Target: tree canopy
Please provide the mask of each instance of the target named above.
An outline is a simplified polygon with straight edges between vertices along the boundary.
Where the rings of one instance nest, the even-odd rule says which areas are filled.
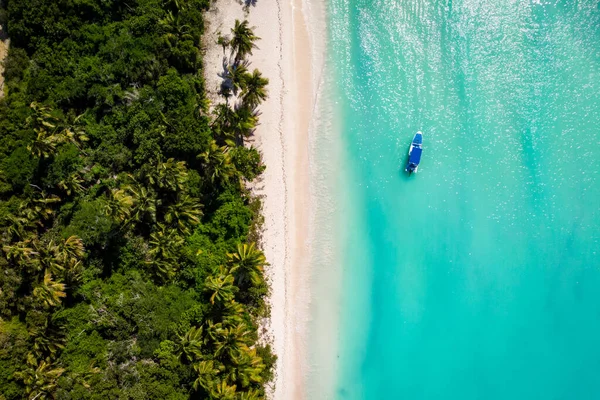
[[[249,238],[258,236],[260,201],[244,188],[264,170],[258,150],[242,145],[257,124],[256,108],[266,97],[267,80],[257,71],[238,70],[240,102],[220,104],[211,114],[205,94],[200,46],[208,0],[7,0],[5,13],[11,45],[5,64],[6,96],[0,100],[0,265],[0,399],[62,399],[263,399],[275,359],[268,346],[258,344],[257,320],[268,313],[264,298],[269,291],[263,274],[266,258]],[[258,39],[244,21],[233,26],[236,67],[243,64]]]

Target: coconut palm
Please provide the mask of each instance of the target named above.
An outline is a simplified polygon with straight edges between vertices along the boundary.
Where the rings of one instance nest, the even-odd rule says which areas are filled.
[[[82,239],[75,235],[71,235],[63,242],[59,245],[58,250],[59,252],[58,256],[62,262],[66,265],[72,265],[81,259],[82,259],[85,253],[84,245]]]
[[[211,294],[210,299],[210,304],[215,304],[215,300],[220,304],[232,301],[235,295],[237,289],[234,285],[234,276],[223,272],[215,276],[208,276],[204,284],[204,290]]]
[[[25,240],[16,243],[12,245],[5,245],[2,249],[5,254],[7,259],[12,261],[18,264],[24,264],[32,262],[36,258],[38,254],[36,250],[32,244],[32,240]]]
[[[168,260],[155,259],[146,263],[151,266],[155,275],[163,282],[168,282],[174,278],[177,272],[177,266],[174,260]]]
[[[218,146],[214,140],[212,140],[207,150],[198,156],[202,161],[205,173],[211,182],[222,181],[226,182],[234,175],[235,171],[231,161],[227,146]]]
[[[236,385],[228,385],[226,381],[223,380],[215,385],[213,385],[209,388],[209,392],[212,399],[217,400],[236,400]]]
[[[9,214],[5,216],[6,226],[5,236],[4,239],[5,243],[10,242],[14,240],[21,240],[26,238],[31,232],[35,225],[25,217]]]
[[[82,193],[84,189],[83,185],[84,181],[78,174],[72,174],[59,182],[58,185],[59,188],[65,191],[68,196],[72,194],[78,194]]]
[[[198,390],[202,386],[208,393],[212,385],[216,383],[215,378],[220,371],[220,367],[216,366],[214,360],[210,360],[206,361],[202,361],[194,365],[193,367],[198,376],[193,385],[193,389]]]
[[[163,37],[163,41],[171,48],[177,46],[178,41],[181,41],[193,39],[193,37],[190,33],[190,26],[185,24],[180,23],[179,13],[173,14],[170,10],[164,19],[159,20],[159,25],[164,33]]]
[[[201,205],[197,200],[188,195],[182,195],[175,204],[168,205],[164,218],[166,223],[177,228],[181,233],[186,235],[190,233],[190,228],[200,224],[200,217],[202,216]]]
[[[184,243],[184,239],[180,236],[176,230],[167,228],[159,222],[158,227],[159,229],[152,233],[149,241],[150,247],[148,254],[152,259],[146,262],[154,268],[155,272],[159,277],[165,281],[172,279],[175,275],[177,268],[177,256],[180,249]]]
[[[36,102],[31,102],[30,107],[33,112],[26,120],[26,124],[34,128],[41,128],[54,129],[58,125],[59,119],[52,114],[52,110],[50,107],[42,105]]]
[[[214,353],[216,357],[228,356],[230,360],[236,360],[242,352],[249,351],[249,346],[253,342],[249,328],[245,323],[240,323],[232,327],[224,327],[220,326],[215,329],[213,334],[214,338],[215,351]]]
[[[239,144],[243,144],[243,138],[251,136],[258,123],[258,116],[253,110],[243,104],[236,108],[233,113],[231,117],[230,124],[230,129],[234,134]]]
[[[40,198],[26,201],[21,203],[20,208],[21,215],[29,220],[34,222],[43,227],[43,220],[49,220],[54,215],[54,211],[51,207],[52,204],[60,203],[61,199],[58,196],[50,195],[49,196],[42,192]]]
[[[242,90],[242,97],[243,103],[251,109],[257,106],[267,98],[267,94],[266,87],[269,82],[268,78],[264,78],[258,69],[255,69],[250,75],[249,73],[244,76],[244,84]]]
[[[134,186],[128,186],[125,188],[127,192],[131,197],[133,201],[133,206],[131,209],[129,220],[126,222],[145,222],[154,223],[156,220],[157,202],[155,193],[151,190],[141,185],[136,185]]]
[[[228,254],[229,262],[231,266],[230,272],[236,277],[236,282],[241,286],[250,282],[255,285],[259,285],[263,280],[263,268],[267,263],[263,252],[255,248],[255,243],[249,244],[238,244],[236,252]]]
[[[30,263],[34,268],[37,271],[44,269],[46,271],[52,274],[57,275],[63,272],[65,268],[63,261],[58,255],[60,251],[58,246],[51,240],[47,243],[34,239],[32,242],[32,247],[34,248],[36,256]]]
[[[256,349],[249,349],[251,350],[239,352],[241,353],[233,359],[233,365],[228,372],[228,378],[231,382],[235,382],[244,388],[248,387],[251,383],[260,383],[262,380],[261,374],[266,367],[263,362],[262,358],[256,355]]]
[[[254,34],[253,29],[248,26],[249,24],[247,20],[242,21],[236,20],[234,26],[231,30],[232,34],[232,38],[230,42],[231,50],[231,55],[235,54],[235,61],[236,63],[244,59],[247,55],[251,55],[253,49],[257,47],[254,42],[260,39],[259,37]]]
[[[81,144],[89,139],[82,128],[76,126],[72,126],[66,128],[60,132],[60,136],[62,137],[61,142],[69,142],[73,144],[78,148],[81,148]],[[79,119],[79,117],[76,118]]]
[[[38,129],[34,129],[36,136],[34,142],[30,144],[27,148],[31,153],[37,157],[44,158],[48,158],[55,154],[58,145],[62,143],[63,139],[60,135],[56,135],[46,130],[37,128]]]
[[[47,158],[53,155],[60,144],[70,142],[79,147],[79,143],[89,140],[81,128],[74,126],[63,128],[59,128],[60,120],[52,114],[52,108],[33,102],[30,106],[34,114],[27,118],[26,122],[33,129],[36,134],[36,138],[27,148],[36,156],[42,158]],[[75,122],[80,118],[78,117]]]
[[[36,360],[48,357],[55,358],[58,352],[64,348],[66,341],[61,327],[57,326],[53,321],[53,317],[45,317],[41,323],[28,326],[29,337],[33,340],[33,346],[31,354]]]
[[[109,196],[106,206],[105,210],[107,215],[112,216],[115,220],[119,222],[123,222],[127,221],[130,217],[134,204],[134,199],[132,195],[128,192],[127,188],[116,189],[112,189]]]
[[[176,161],[172,158],[170,158],[165,162],[159,162],[156,166],[154,170],[146,174],[145,177],[149,184],[155,186],[157,190],[174,191],[182,191],[186,189],[186,185],[188,178],[188,174],[186,164],[184,161]]]
[[[30,106],[34,113],[26,119],[27,124],[32,128],[36,134],[36,138],[33,143],[28,146],[28,150],[37,157],[47,158],[54,154],[58,145],[61,141],[59,136],[54,135],[59,119],[52,115],[52,111],[49,107],[41,105],[33,101]]]
[[[155,259],[164,260],[174,260],[179,249],[184,244],[185,240],[174,229],[170,229],[159,223],[158,226],[158,230],[152,233],[149,241],[150,247],[148,254]]]
[[[233,90],[233,93],[237,96],[238,90],[243,92],[246,88],[247,83],[246,82],[247,75],[249,75],[247,67],[247,63],[241,62],[227,67],[227,79],[231,82],[231,86]]]
[[[202,336],[203,332],[202,327],[192,327],[183,335],[177,335],[177,338],[175,342],[176,346],[175,354],[180,358],[184,360],[191,361],[198,359],[201,355],[201,351],[203,340]]]
[[[220,34],[219,33],[217,40],[217,44],[221,46],[223,50],[223,54],[225,57],[225,52],[227,48],[230,45],[231,39],[228,35],[224,36]]]
[[[54,251],[56,257],[63,268],[62,279],[71,284],[78,282],[80,280],[83,269],[82,261],[85,253],[83,242],[79,237],[72,235],[63,242],[60,242],[56,247]]]
[[[34,365],[28,365],[27,368],[14,374],[15,378],[22,381],[25,386],[25,392],[30,400],[40,400],[52,397],[53,392],[56,387],[58,378],[66,371],[62,368],[59,368],[47,360],[42,360],[37,364],[33,359]]]
[[[254,389],[250,389],[249,391],[239,393],[239,395],[238,400],[259,400],[265,397],[261,396],[260,392],[258,390]]]
[[[236,302],[235,300],[230,300],[232,301],[223,303],[222,316],[222,326],[235,326],[242,322],[243,322],[243,316],[245,312],[244,308],[241,304]]]
[[[213,112],[215,117],[214,121],[212,125],[212,129],[215,134],[215,136],[220,137],[225,140],[235,140],[236,138],[235,132],[232,131],[231,126],[234,111],[226,104],[222,103],[215,106],[215,108]]]
[[[34,298],[38,300],[46,307],[53,307],[59,305],[61,302],[61,298],[66,297],[65,289],[65,285],[59,282],[54,281],[50,272],[49,271],[45,271],[44,277],[42,282],[34,288],[33,293]]]

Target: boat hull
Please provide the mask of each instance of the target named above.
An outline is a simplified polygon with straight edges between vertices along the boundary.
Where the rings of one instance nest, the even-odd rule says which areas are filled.
[[[413,138],[412,142],[409,148],[408,155],[408,160],[405,169],[410,174],[418,172],[418,167],[420,162],[422,150],[422,132],[417,132]]]

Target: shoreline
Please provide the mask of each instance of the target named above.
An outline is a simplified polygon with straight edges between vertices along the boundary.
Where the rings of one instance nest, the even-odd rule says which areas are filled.
[[[307,343],[310,304],[311,256],[310,226],[314,209],[311,199],[311,132],[322,69],[313,67],[323,63],[320,49],[316,52],[316,34],[324,34],[324,24],[319,25],[318,10],[313,10],[313,5],[301,0],[277,1],[276,5],[260,0],[246,12],[243,5],[234,0],[223,0],[206,12],[205,75],[207,92],[210,98],[215,98],[221,79],[217,74],[222,71],[223,50],[216,42],[218,33],[228,34],[236,19],[247,19],[260,39],[252,55],[250,69],[257,68],[269,79],[268,98],[260,107],[260,122],[253,138],[247,142],[258,148],[267,167],[262,176],[253,183],[253,193],[262,198],[264,223],[262,229],[261,246],[270,265],[265,272],[270,285],[270,318],[263,322],[260,330],[261,340],[270,344],[278,358],[268,397],[275,400],[304,399],[306,392],[305,384],[309,358]]]

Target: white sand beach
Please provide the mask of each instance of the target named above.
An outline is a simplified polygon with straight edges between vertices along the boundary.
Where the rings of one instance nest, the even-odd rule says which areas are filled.
[[[4,96],[5,92],[4,89],[4,67],[3,62],[7,56],[10,40],[7,35],[2,26],[0,26],[0,98]]]
[[[250,59],[250,68],[258,68],[269,80],[269,98],[260,108],[260,123],[250,143],[260,150],[267,168],[260,180],[255,183],[254,193],[263,197],[264,230],[261,244],[270,265],[267,272],[271,287],[271,319],[264,324],[263,339],[271,343],[278,360],[270,399],[304,399],[304,379],[306,375],[308,359],[306,340],[309,307],[310,251],[309,225],[313,208],[310,203],[310,130],[322,71],[325,31],[323,3],[319,0],[314,3],[299,0],[275,1],[257,0],[247,7],[234,0],[219,0],[207,14],[205,68],[207,92],[216,99],[221,80],[219,74],[223,69],[223,50],[216,42],[219,34],[228,35],[236,20],[247,19],[260,39]]]

